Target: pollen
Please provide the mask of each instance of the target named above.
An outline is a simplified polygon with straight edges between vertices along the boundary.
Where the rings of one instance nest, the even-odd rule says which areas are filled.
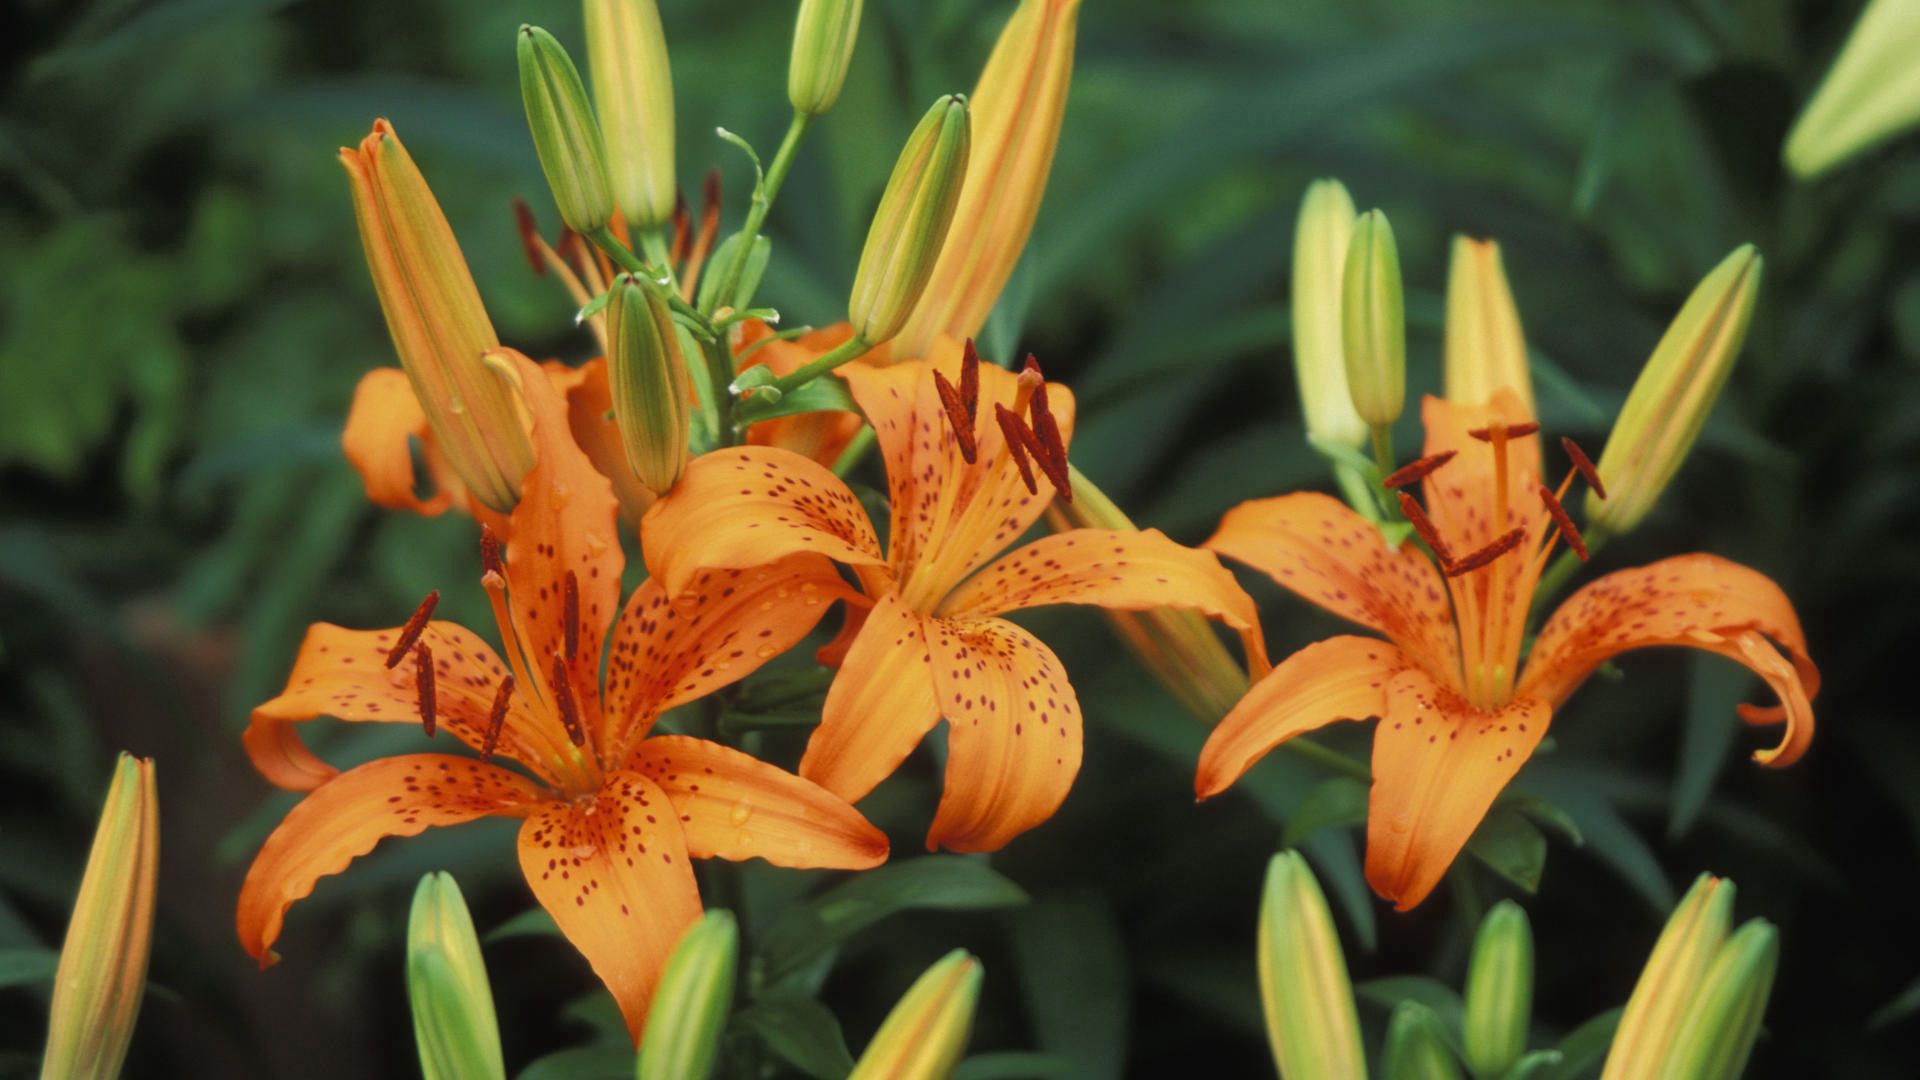
[[[430,648],[424,642],[415,646],[416,671],[415,675],[418,709],[425,734],[430,738],[436,734],[436,692],[433,657]]]
[[[428,623],[441,595],[435,589],[427,595],[409,618],[395,643],[386,656],[385,665],[390,669],[396,667],[417,642]]]
[[[500,542],[491,527],[482,524],[480,545],[483,570],[486,574],[497,574],[504,580],[506,567],[502,557]]]
[[[551,674],[554,694],[561,721],[573,745],[582,747],[586,740],[586,734],[581,722],[571,686],[566,657],[556,651],[553,657]]]
[[[1444,569],[1448,577],[1456,577],[1482,568],[1518,547],[1527,533],[1523,527],[1516,527],[1485,546],[1452,563]]]
[[[1420,458],[1393,472],[1383,479],[1382,486],[1388,489],[1395,489],[1407,486],[1424,479],[1453,459],[1457,455],[1457,450],[1449,450]]]
[[[1571,437],[1562,437],[1561,444],[1573,466],[1597,497],[1603,499],[1607,497],[1606,489],[1596,468],[1590,459]]]
[[[1580,560],[1585,561],[1589,560],[1589,552],[1582,536],[1567,513],[1563,505],[1550,489],[1543,485],[1538,488],[1538,493],[1552,519]]]

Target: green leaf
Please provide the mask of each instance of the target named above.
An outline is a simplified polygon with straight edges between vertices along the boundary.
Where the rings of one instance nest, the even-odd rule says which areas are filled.
[[[535,1060],[517,1074],[517,1080],[628,1080],[633,1075],[635,1054],[630,1046],[608,1043],[568,1048],[552,1053]]]
[[[1018,911],[1014,918],[1014,945],[1038,1043],[1063,1074],[1086,1080],[1116,1079],[1123,1074],[1129,1024],[1129,976],[1122,933],[1109,907],[1097,894],[1070,900],[1046,900]],[[1025,1071],[997,1075],[1035,1075]]]
[[[1577,848],[1586,842],[1577,824],[1564,810],[1538,795],[1516,795],[1500,799],[1498,805],[1511,808],[1525,815],[1535,823],[1558,833],[1571,844]]]
[[[1461,997],[1452,987],[1428,976],[1390,976],[1363,981],[1354,986],[1357,1001],[1374,1003],[1389,1014],[1403,1002],[1413,1002],[1428,1008],[1441,1022],[1441,1026],[1450,1047],[1457,1055],[1462,1053],[1461,1035],[1464,1006]]]
[[[1879,1029],[1905,1019],[1920,1011],[1920,979],[1916,979],[1897,996],[1872,1014],[1868,1021],[1868,1029]]]
[[[1296,847],[1321,828],[1361,824],[1367,819],[1369,785],[1356,779],[1345,777],[1333,777],[1319,783],[1308,793],[1288,820],[1281,842],[1282,847]]]
[[[776,992],[762,996],[752,1005],[736,1014],[734,1023],[757,1037],[780,1059],[817,1080],[844,1080],[854,1063],[838,1021],[829,1009],[814,998],[796,993]]]
[[[737,411],[738,422],[744,424],[785,416],[821,411],[857,412],[857,408],[843,380],[828,375],[816,378],[780,396],[778,400],[763,404],[771,395],[763,391],[745,400]],[[756,366],[734,381],[735,388],[745,389],[757,385],[748,379],[754,373],[768,370],[763,366]]]
[[[1703,655],[1692,658],[1685,718],[1669,813],[1668,838],[1682,839],[1699,819],[1739,732],[1740,723],[1735,709],[1754,679],[1745,668],[1725,662],[1721,657]]]
[[[526,936],[558,936],[561,932],[550,914],[543,908],[537,906],[503,922],[484,935],[483,941],[488,944],[507,939]]]
[[[1547,846],[1545,836],[1526,816],[1511,808],[1496,806],[1481,823],[1466,846],[1466,850],[1502,877],[1530,894],[1537,890],[1546,860]]]
[[[961,1062],[952,1075],[952,1080],[1048,1080],[1055,1077],[1079,1077],[1087,1074],[1076,1071],[1071,1062],[1064,1058],[1050,1054],[1029,1052],[1000,1052],[973,1056]]]
[[[1503,1076],[1503,1080],[1543,1080],[1551,1070],[1560,1064],[1563,1056],[1559,1050],[1538,1050],[1527,1053],[1514,1063]]]
[[[59,963],[59,952],[46,948],[9,948],[0,950],[0,989],[49,982],[53,979]]]
[[[1594,1016],[1563,1038],[1557,1048],[1561,1058],[1557,1063],[1535,1074],[1535,1080],[1573,1080],[1584,1075],[1593,1066],[1600,1062],[1610,1047],[1623,1010],[1615,1008]]]

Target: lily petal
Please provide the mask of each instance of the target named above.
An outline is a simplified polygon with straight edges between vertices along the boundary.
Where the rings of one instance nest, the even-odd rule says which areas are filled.
[[[596,357],[575,369],[551,362],[543,366],[566,399],[571,436],[600,474],[608,479],[621,509],[622,521],[636,529],[643,515],[656,499],[655,493],[640,482],[628,461],[617,425],[612,418],[613,407],[605,357]]]
[[[294,902],[309,895],[320,878],[339,872],[388,836],[415,836],[429,827],[458,824],[489,816],[526,816],[541,798],[540,788],[518,774],[468,758],[423,753],[379,759],[339,774],[299,802],[268,837],[246,875],[236,910],[236,928],[243,947],[265,968],[279,959],[270,949],[282,929],[285,912]]]
[[[1387,697],[1386,687],[1393,675],[1413,664],[1397,647],[1376,638],[1340,636],[1312,644],[1291,655],[1253,686],[1210,735],[1201,753],[1195,780],[1196,796],[1204,800],[1225,790],[1261,758],[1286,740],[1338,721],[1366,719],[1384,714]]]
[[[833,410],[822,410],[755,422],[747,431],[747,443],[781,448],[803,455],[825,466],[832,467],[865,423],[856,413]],[[745,363],[751,365],[765,364],[774,376],[785,376],[844,343],[852,336],[851,323],[842,322],[806,333],[789,341],[772,341],[754,350]],[[744,349],[774,333],[763,321],[749,320],[743,327],[739,346]],[[854,363],[871,363],[871,353]]]
[[[871,523],[856,497],[838,477],[820,464],[785,449],[749,446],[712,452],[692,460],[671,492],[646,513],[640,534],[650,573],[661,581],[668,595],[678,597],[701,570],[761,566],[801,552],[822,555],[853,567],[885,564]]]
[[[639,1041],[653,990],[672,947],[684,931],[701,916],[702,908],[681,828],[670,800],[653,781],[635,771],[608,773],[600,790],[591,796],[566,802],[547,801],[528,817],[521,830],[518,845],[521,868],[536,897],[614,995],[635,1044]]]
[[[1385,635],[1415,661],[1437,672],[1459,670],[1457,637],[1445,585],[1436,567],[1410,542],[1390,550],[1374,525],[1331,496],[1308,492],[1244,502],[1227,513],[1205,547],[1264,572],[1278,584],[1329,611]]]
[[[853,807],[820,786],[739,751],[709,741],[685,736],[660,736],[644,740],[631,759],[631,767],[652,778],[668,796],[679,816],[691,856],[742,861],[756,857],[789,868],[868,869],[886,861],[888,839]]]
[[[1662,645],[1704,649],[1740,662],[1762,677],[1780,698],[1779,708],[1741,707],[1747,722],[1787,725],[1781,744],[1754,752],[1759,763],[1784,766],[1798,759],[1813,738],[1814,720],[1810,700],[1819,690],[1819,676],[1790,600],[1776,584],[1758,572],[1711,554],[1690,554],[1603,576],[1572,595],[1542,627],[1518,686],[1518,693],[1538,697],[1557,707],[1604,661],[1627,650]]]
[[[1053,652],[1020,626],[1000,619],[965,620],[929,619],[927,625],[938,702],[949,723],[949,757],[943,793],[927,839],[929,851],[941,846],[963,852],[993,851],[1052,816],[1066,796],[1079,769],[1082,753],[1082,717],[1075,693]]]
[[[824,704],[822,722],[812,733],[800,764],[799,774],[849,802],[859,800],[892,773],[940,719],[924,620],[895,595],[886,593],[869,612],[830,687]]]
[[[368,498],[377,505],[435,516],[455,505],[465,507],[469,500],[461,480],[439,452],[425,414],[405,373],[400,368],[380,367],[368,371],[357,385],[341,439],[343,453],[361,478]],[[412,443],[417,439],[435,492],[424,501],[417,495]]]
[[[364,632],[319,622],[309,628],[282,693],[255,708],[242,740],[256,768],[271,782],[288,790],[307,791],[331,781],[340,771],[313,754],[299,736],[298,725],[324,715],[344,721],[419,724],[416,653],[408,652],[392,669],[386,666],[386,657],[401,631],[397,628]],[[435,663],[435,710],[437,725],[476,750],[484,746],[495,692],[507,671],[488,644],[470,631],[449,621],[428,622],[418,640],[430,647]],[[517,710],[509,710],[498,736],[497,752],[518,762],[548,781],[554,779],[541,767],[543,741],[539,726]]]
[[[1486,814],[1494,800],[1536,748],[1550,721],[1550,707],[1540,699],[1517,697],[1501,710],[1480,712],[1416,667],[1400,671],[1388,682],[1386,712],[1376,729],[1372,759],[1373,780],[1368,817],[1366,876],[1374,890],[1404,911],[1416,906],[1432,891]]]

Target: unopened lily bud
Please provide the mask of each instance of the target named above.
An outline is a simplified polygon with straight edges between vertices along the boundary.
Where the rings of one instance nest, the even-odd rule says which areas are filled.
[[[1727,935],[1736,890],[1732,883],[1703,874],[1676,907],[1666,924],[1621,1015],[1602,1074],[1602,1080],[1637,1080],[1658,1075],[1660,1064],[1668,1059],[1675,1037]]]
[[[616,204],[628,224],[645,229],[657,228],[672,221],[678,190],[675,169],[675,111],[669,56],[655,0],[585,0],[584,15],[591,82],[605,150],[606,174]]]
[[[1533,941],[1525,912],[1513,901],[1502,901],[1490,910],[1480,925],[1468,970],[1465,992],[1463,1031],[1466,1062],[1477,1077],[1503,1076],[1525,1052],[1530,1016],[1534,969]]]
[[[790,102],[796,111],[809,115],[820,115],[829,110],[840,95],[854,52],[862,9],[862,0],[801,0],[795,27],[789,68],[788,91]]]
[[[1346,188],[1337,180],[1323,179],[1310,184],[1297,217],[1292,268],[1292,334],[1296,374],[1307,433],[1337,444],[1358,448],[1367,441],[1367,426],[1356,411],[1348,388],[1343,339],[1343,291],[1346,259],[1357,213]]]
[[[577,69],[561,44],[543,29],[523,24],[518,33],[517,55],[523,104],[540,162],[559,213],[569,228],[583,235],[592,235],[611,222],[613,207],[604,142]]]
[[[482,356],[500,345],[453,233],[425,180],[389,123],[381,119],[356,149],[341,149],[340,160],[350,179],[357,222],[369,268],[400,361],[439,446],[471,495],[489,507],[505,513],[517,503],[520,481],[534,461],[518,394],[511,381],[485,363]]]
[[[962,341],[978,335],[1012,274],[1036,221],[1059,138],[1068,98],[1081,0],[1022,0],[1002,31],[976,85],[971,101],[973,147],[950,241],[942,251],[931,280],[891,353],[896,358],[923,358],[935,338],[943,334]]]
[[[969,157],[970,128],[966,98],[950,94],[938,100],[914,129],[894,167],[866,238],[849,303],[849,315],[856,337],[870,344],[881,344],[896,335],[923,293],[949,231]]]
[[[978,960],[963,950],[954,950],[927,970],[895,1005],[847,1080],[943,1080],[953,1074],[968,1041],[984,971]]]
[[[1722,946],[1701,981],[1697,993],[1681,1023],[1659,1074],[1662,1080],[1737,1080],[1744,1070],[1760,1028],[1773,983],[1778,959],[1778,934],[1774,927],[1763,920],[1754,920],[1741,927]]]
[[[120,1072],[144,995],[152,935],[158,852],[157,797],[153,761],[123,754],[119,757],[85,868],[56,971],[41,1080],[111,1080]]]
[[[655,990],[639,1052],[636,1080],[704,1080],[711,1075],[733,998],[738,940],[737,924],[730,912],[711,910],[685,931],[670,956]]]
[[[1502,387],[1517,395],[1528,416],[1536,415],[1525,338],[1497,243],[1458,235],[1453,242],[1447,294],[1444,348],[1444,393],[1448,401],[1477,405],[1485,403]]]
[[[1405,338],[1403,293],[1398,254],[1391,228],[1383,212],[1371,210],[1356,219],[1345,262],[1342,295],[1342,341],[1348,386],[1356,413],[1374,430],[1390,427],[1403,411],[1405,391]]]
[[[1438,1018],[1427,1006],[1411,1001],[1399,1005],[1392,1016],[1382,1052],[1382,1073],[1386,1080],[1460,1080],[1461,1072],[1446,1042],[1444,1031]]]
[[[1802,179],[1812,178],[1920,122],[1920,69],[1914,65],[1915,50],[1920,48],[1920,7],[1909,0],[1870,0],[1824,80],[1788,135],[1783,156],[1790,169]]]
[[[1693,446],[1740,352],[1755,308],[1763,261],[1751,245],[1744,245],[1729,255],[1697,286],[1655,348],[1629,394],[1612,429],[1597,466],[1608,497],[1589,491],[1584,508],[1590,525],[1615,536],[1633,529],[1650,511]]]
[[[1365,1076],[1365,1065],[1352,990],[1340,945],[1322,890],[1303,857],[1288,850],[1273,857],[1268,868],[1259,918],[1258,941],[1258,972],[1268,1036],[1282,1080],[1332,1080]]]
[[[687,367],[667,296],[660,286],[623,273],[615,279],[607,309],[609,384],[617,423],[631,468],[642,484],[658,495],[664,495],[677,481],[688,457],[690,394]]]
[[[428,1080],[448,1080],[502,1078],[505,1074],[497,1020],[487,975],[471,916],[456,881],[444,871],[423,875],[414,895],[408,927],[407,950],[408,990],[423,1076]]]

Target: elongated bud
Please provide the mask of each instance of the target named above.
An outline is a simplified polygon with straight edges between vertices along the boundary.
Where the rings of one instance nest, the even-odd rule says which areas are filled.
[[[1080,0],[1023,0],[1002,31],[976,85],[971,101],[974,145],[951,236],[908,323],[891,353],[897,359],[924,357],[934,338],[943,334],[961,341],[978,336],[1021,256],[1037,218],[1061,131],[1071,79]]]
[[[1631,530],[1648,514],[1692,448],[1740,352],[1755,308],[1763,261],[1751,245],[1743,245],[1728,256],[1698,285],[1655,348],[1624,403],[1596,467],[1608,494],[1604,500],[1589,491],[1585,506],[1589,524],[1615,536]]]
[[[1668,1059],[1677,1031],[1726,939],[1736,890],[1732,883],[1702,874],[1671,914],[1624,1009],[1602,1072],[1602,1080],[1637,1080],[1658,1075],[1660,1064]]]
[[[927,970],[895,1005],[850,1075],[848,1080],[943,1080],[951,1075],[967,1045],[983,975],[981,964],[964,950],[954,950]]]
[[[417,167],[388,122],[380,119],[356,149],[342,148],[339,158],[349,177],[363,250],[399,358],[440,448],[470,493],[485,505],[505,513],[517,503],[520,481],[534,461],[522,408],[512,382],[484,362],[483,355],[500,345],[450,226]]]
[[[659,496],[671,489],[687,460],[690,400],[687,368],[667,297],[661,287],[623,273],[616,278],[607,308],[609,383],[616,420],[631,468],[642,483]]]
[[[1491,909],[1480,925],[1469,967],[1465,991],[1463,1031],[1466,1062],[1477,1077],[1503,1076],[1525,1052],[1530,1016],[1534,968],[1534,954],[1529,922],[1523,910],[1511,901],[1502,901]]]
[[[1736,1080],[1744,1070],[1760,1028],[1773,983],[1778,959],[1778,934],[1774,927],[1763,920],[1754,920],[1742,926],[1718,951],[1679,1027],[1659,1076],[1673,1080]]]
[[[849,303],[849,316],[857,337],[876,346],[894,337],[923,293],[949,231],[969,157],[970,127],[966,98],[950,94],[937,100],[912,132],[894,167],[866,238]]]
[[[472,919],[456,881],[444,871],[423,875],[414,895],[408,927],[407,950],[408,990],[423,1076],[428,1080],[449,1080],[503,1078],[505,1074],[497,1020],[487,975]]]
[[[1427,1006],[1414,1002],[1402,1002],[1392,1015],[1382,1053],[1382,1070],[1385,1080],[1460,1080],[1461,1071],[1446,1043],[1444,1031],[1438,1018]]]
[[[584,17],[591,82],[605,150],[606,176],[619,211],[630,225],[645,229],[661,227],[673,219],[678,189],[675,170],[675,111],[669,56],[655,0],[584,0]]]
[[[1342,295],[1342,340],[1349,392],[1356,412],[1372,429],[1390,427],[1403,411],[1405,390],[1405,341],[1403,296],[1398,254],[1391,228],[1383,212],[1371,210],[1356,219],[1345,262]]]
[[[1812,178],[1920,122],[1920,71],[1914,64],[1915,47],[1920,46],[1920,6],[1906,0],[1870,0],[1833,65],[1790,132],[1782,153],[1787,166],[1802,179]]]
[[[1299,853],[1286,850],[1269,862],[1259,919],[1258,942],[1258,972],[1268,1036],[1282,1080],[1336,1080],[1367,1075],[1352,990],[1340,945],[1321,887]]]
[[[144,995],[152,934],[158,853],[157,796],[153,761],[122,754],[118,759],[72,913],[55,976],[42,1080],[111,1080],[120,1072]]]
[[[1448,401],[1477,405],[1487,402],[1499,388],[1509,389],[1519,398],[1528,416],[1536,415],[1525,340],[1516,306],[1506,277],[1498,243],[1458,235],[1453,242],[1447,292],[1444,349],[1444,393]]]
[[[1310,184],[1297,217],[1292,269],[1292,333],[1296,373],[1306,428],[1313,436],[1356,448],[1367,442],[1367,426],[1356,411],[1348,387],[1343,339],[1343,292],[1346,261],[1357,213],[1346,188],[1337,180],[1323,179]]]
[[[557,207],[567,226],[581,235],[591,235],[609,223],[614,209],[608,178],[607,156],[601,133],[577,69],[563,47],[546,30],[523,24],[518,32],[517,51],[521,91],[528,122],[543,171]]]
[[[789,71],[788,90],[790,102],[797,112],[819,116],[829,110],[838,98],[848,72],[856,43],[862,9],[862,0],[801,0],[795,26]]]
[[[711,910],[685,931],[663,970],[647,1019],[638,1058],[636,1080],[704,1080],[711,1075],[733,998],[738,942],[737,924],[730,912]]]

